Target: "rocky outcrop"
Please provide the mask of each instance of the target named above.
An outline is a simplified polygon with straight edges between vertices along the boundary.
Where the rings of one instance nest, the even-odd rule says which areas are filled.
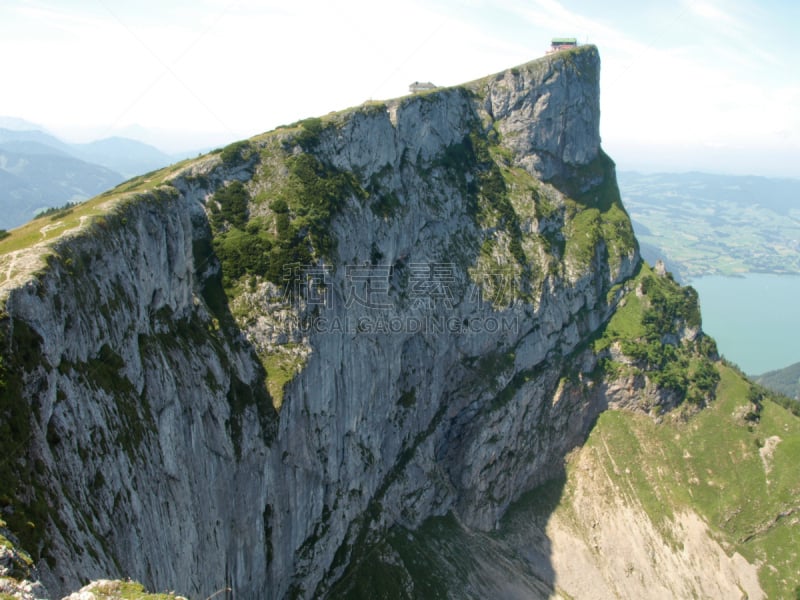
[[[599,64],[596,54],[588,51],[560,56],[558,60],[538,62],[536,68],[512,69],[499,74],[488,83],[484,109],[498,124],[498,130],[509,147],[513,148],[515,162],[542,179],[549,180],[559,176],[564,179],[572,175],[572,169],[589,164],[600,152],[599,119]],[[579,77],[585,84],[577,86],[572,83]]]
[[[568,449],[578,443],[598,408],[580,397],[553,403],[554,392],[571,356],[613,313],[619,284],[632,275],[640,258],[616,189],[613,164],[599,149],[598,52],[589,46],[545,58],[472,84],[364,107],[255,138],[178,170],[160,187],[120,205],[84,233],[58,243],[45,268],[22,285],[6,283],[3,335],[7,364],[15,374],[3,406],[22,422],[15,435],[28,454],[12,470],[19,489],[4,510],[39,517],[41,535],[29,535],[45,582],[52,591],[68,591],[87,578],[129,576],[154,589],[170,588],[198,598],[230,585],[241,598],[316,597],[328,593],[376,532],[396,522],[412,528],[431,516],[451,512],[471,527],[490,530],[519,494],[548,477]],[[285,281],[267,274],[276,264],[249,266],[233,281],[220,271],[218,231],[226,231],[215,194],[239,180],[249,196],[246,230],[259,252],[275,257],[285,231],[310,237],[304,265],[285,263]],[[297,180],[299,156],[308,156],[308,180]],[[304,204],[285,206],[299,188]]]

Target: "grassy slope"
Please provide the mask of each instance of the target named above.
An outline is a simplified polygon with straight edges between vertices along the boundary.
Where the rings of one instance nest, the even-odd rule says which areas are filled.
[[[695,412],[685,405],[657,421],[641,413],[625,411],[607,411],[600,416],[583,447],[604,457],[604,470],[620,488],[628,490],[631,499],[641,504],[656,527],[668,532],[668,523],[677,512],[687,508],[697,512],[719,536],[727,553],[738,552],[750,562],[762,565],[759,573],[762,587],[770,598],[783,598],[793,594],[800,581],[800,442],[800,418],[767,398],[756,419],[751,401],[753,384],[743,375],[720,361],[714,365],[720,377],[715,396],[704,409]],[[648,297],[629,292],[601,336],[593,345],[596,353],[614,343],[641,339],[647,328],[643,322],[647,314]],[[569,465],[562,510],[568,510],[570,487],[570,468],[576,465],[574,459]],[[634,282],[653,276],[650,268],[645,264]],[[694,354],[688,362],[690,379],[696,362],[703,359]],[[666,279],[660,278],[661,284],[676,288]],[[649,378],[656,374],[644,369]]]
[[[686,420],[668,419],[659,424],[644,415],[620,411],[609,411],[601,415],[584,448],[598,450],[605,459],[605,472],[640,502],[657,527],[683,507],[693,509],[705,519],[730,553],[737,551],[750,562],[762,565],[759,574],[762,587],[770,598],[792,597],[800,583],[800,481],[797,466],[800,462],[800,419],[771,401],[765,401],[759,423],[746,422],[741,416],[749,407],[747,396],[750,385],[740,374],[723,365],[718,365],[721,377],[716,402]],[[774,435],[781,439],[770,458],[762,459],[760,451]],[[568,476],[566,499],[570,485]]]
[[[28,248],[38,243],[51,241],[59,237],[66,231],[70,231],[80,226],[83,219],[94,217],[107,213],[113,202],[129,194],[143,192],[154,188],[163,183],[166,177],[185,165],[187,161],[134,178],[90,200],[78,204],[67,210],[33,220],[9,232],[9,236],[0,241],[0,255],[14,251]]]

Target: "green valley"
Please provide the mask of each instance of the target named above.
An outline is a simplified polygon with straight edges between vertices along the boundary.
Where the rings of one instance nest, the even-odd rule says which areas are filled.
[[[622,171],[617,174],[624,203],[629,212],[645,258],[653,262],[660,258],[665,260],[669,269],[683,279],[706,275],[733,275],[750,272],[800,273],[800,180],[718,175],[695,173],[645,174]]]

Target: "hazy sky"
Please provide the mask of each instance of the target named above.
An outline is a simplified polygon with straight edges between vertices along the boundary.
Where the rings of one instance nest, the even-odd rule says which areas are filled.
[[[171,151],[182,145],[204,146],[251,136],[284,123],[381,98],[406,94],[409,82],[423,79],[445,86],[477,78],[543,55],[552,36],[569,36],[598,45],[602,61],[601,102],[603,144],[621,169],[645,166],[800,176],[800,4],[795,0],[659,0],[644,2],[616,0],[409,0],[389,3],[378,0],[297,0],[290,2],[243,0],[6,0],[0,7],[0,54],[3,58],[0,114],[28,119],[70,139],[136,134],[138,127],[161,132],[157,142]],[[169,135],[192,131],[195,137]]]

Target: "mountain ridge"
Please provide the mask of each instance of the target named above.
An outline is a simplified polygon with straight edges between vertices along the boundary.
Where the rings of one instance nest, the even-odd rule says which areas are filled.
[[[695,295],[642,265],[629,219],[620,201],[612,161],[601,151],[599,133],[599,57],[595,47],[585,46],[528,63],[472,83],[306,120],[124,184],[52,220],[48,228],[32,223],[0,241],[0,280],[3,380],[0,409],[7,418],[3,451],[17,459],[2,465],[3,507],[49,589],[65,593],[87,578],[129,575],[150,587],[205,597],[227,586],[247,598],[359,597],[349,582],[369,568],[383,537],[393,526],[413,530],[449,513],[469,530],[488,535],[523,494],[562,472],[565,453],[581,443],[609,401],[653,416],[695,413],[715,396],[714,344],[702,335]],[[381,593],[407,598],[420,589],[406,565]],[[528,581],[540,593],[554,592],[553,569]]]

